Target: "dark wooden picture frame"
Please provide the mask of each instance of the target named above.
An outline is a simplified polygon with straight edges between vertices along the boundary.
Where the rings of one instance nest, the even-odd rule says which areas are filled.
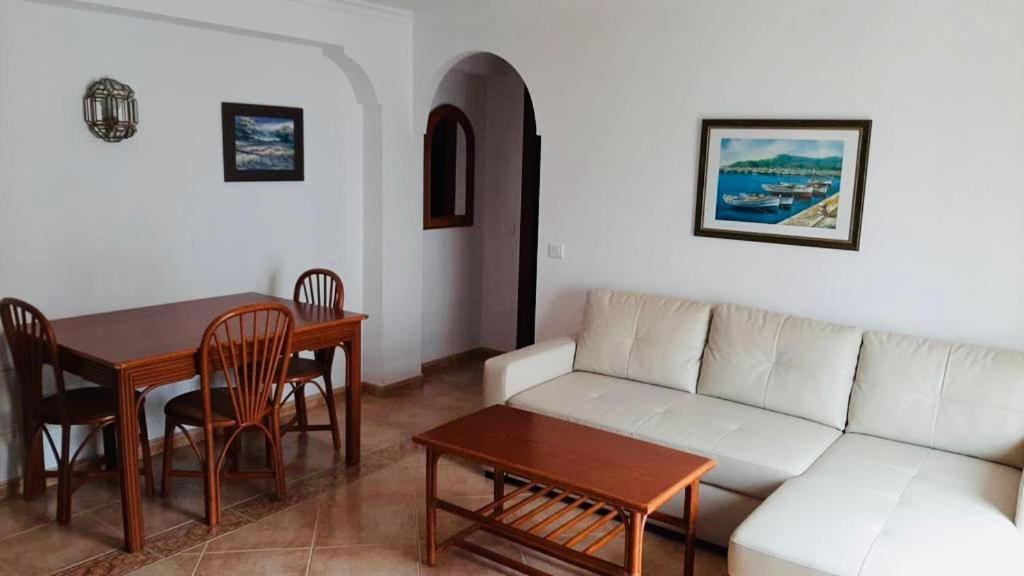
[[[304,181],[304,155],[303,110],[299,108],[233,103],[222,103],[222,129],[224,178],[226,182],[250,181]],[[240,130],[262,131],[264,136],[272,139],[262,141],[248,158],[249,166],[239,166],[238,150]],[[237,118],[248,118],[247,129],[236,125]],[[280,121],[278,129],[272,130],[275,121]]]
[[[829,248],[855,251],[859,249],[872,120],[706,119],[702,121],[694,229],[696,236]],[[850,133],[844,137],[857,143],[856,151],[851,157],[843,150],[838,158],[808,158],[791,154],[779,154],[772,158],[738,161],[725,165],[723,144],[717,151],[708,149],[713,143],[727,140],[720,135],[714,138],[712,132],[719,129],[733,133],[749,129],[753,135],[778,132],[778,139],[755,136],[733,140],[793,142],[817,142],[813,140],[786,139],[786,134],[820,131],[824,134]],[[726,195],[724,185],[718,178],[723,171],[752,178],[746,184],[748,193]],[[809,235],[812,228],[829,229],[824,223],[832,223],[831,230],[847,231],[845,238],[826,238],[800,235],[802,229]],[[739,213],[749,210],[750,217],[718,218],[721,208]],[[714,205],[709,205],[709,169],[714,169]],[[729,229],[709,226],[705,219],[708,215],[733,227]],[[768,216],[774,202],[775,210],[790,209],[792,213]],[[840,194],[850,194],[850,201],[842,206]],[[761,182],[769,178],[777,178],[778,184]],[[794,198],[806,196],[807,200],[794,204]],[[708,166],[713,155],[719,166]],[[841,183],[832,191],[832,184],[837,177]],[[852,170],[845,167],[848,161],[856,162]],[[754,221],[763,215],[767,220],[786,219],[775,221]],[[848,216],[839,217],[841,210],[849,210]],[[852,184],[842,181],[852,175]],[[829,161],[839,163],[838,171]],[[758,231],[737,229],[746,226]],[[819,194],[824,196],[819,202],[814,201]],[[848,226],[838,226],[838,221],[846,222]],[[822,141],[834,145],[836,140]],[[778,226],[778,232],[769,229]]]
[[[429,114],[427,130],[424,136],[423,171],[423,230],[473,226],[475,169],[475,139],[473,130],[467,115],[456,106],[446,104],[437,107]],[[456,122],[463,130],[466,138],[465,201],[464,214],[455,214],[454,210],[439,214],[432,214],[432,206],[439,190],[432,190],[434,159],[432,155],[435,133],[439,127],[448,122]],[[443,162],[452,173],[448,179],[453,179],[455,170],[454,159]],[[454,206],[454,189],[441,192],[449,196],[447,205]]]

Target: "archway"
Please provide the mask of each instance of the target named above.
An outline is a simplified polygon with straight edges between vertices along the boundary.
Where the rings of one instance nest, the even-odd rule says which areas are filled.
[[[425,154],[436,157],[424,156],[424,200],[425,222],[463,222],[449,227],[425,225],[423,233],[423,278],[422,359],[427,365],[476,351],[506,351],[534,343],[535,332],[540,162],[540,142],[532,99],[524,79],[510,63],[492,53],[474,53],[455,59],[439,77],[427,111],[457,110],[467,119],[475,136],[474,185],[458,189],[475,191],[468,204],[475,207],[471,218],[454,214],[432,219],[427,212],[432,206],[467,206],[460,196],[458,202],[439,200],[435,192],[431,205],[431,165],[434,171],[434,188],[460,178],[437,178],[448,160],[454,168],[458,161],[436,156],[447,149],[428,125],[437,126],[436,114],[432,124],[424,118]]]

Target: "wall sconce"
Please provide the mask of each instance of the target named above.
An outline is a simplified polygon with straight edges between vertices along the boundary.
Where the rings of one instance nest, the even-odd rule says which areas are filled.
[[[133,136],[137,132],[138,112],[134,91],[127,85],[110,78],[103,78],[90,84],[83,99],[84,119],[91,133],[107,142],[117,142]]]

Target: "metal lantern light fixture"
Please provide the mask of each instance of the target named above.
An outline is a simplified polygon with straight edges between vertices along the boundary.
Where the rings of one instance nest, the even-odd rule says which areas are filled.
[[[127,85],[110,78],[103,78],[89,85],[83,100],[84,118],[90,131],[97,137],[109,142],[117,142],[133,136],[137,132],[138,112],[134,91]]]

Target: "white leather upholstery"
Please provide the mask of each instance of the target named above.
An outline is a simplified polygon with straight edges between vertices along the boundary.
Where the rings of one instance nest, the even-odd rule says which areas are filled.
[[[1020,468],[1024,467],[1024,353],[977,346],[961,345],[881,332],[867,332],[850,405],[850,431],[868,434],[981,458]]]
[[[1022,476],[1018,494],[1017,510],[1015,519],[1018,528],[1022,531],[1024,531],[1024,473]]]
[[[714,458],[718,464],[705,478],[705,483],[757,498],[765,498],[785,481],[802,473],[840,436],[836,429],[802,419],[724,400],[586,372],[574,372],[521,392],[509,401],[510,405],[634,437],[659,444]]]
[[[698,515],[697,538],[727,548],[732,533],[745,518],[762,503],[762,499],[744,495],[701,482]],[[663,512],[681,519],[684,515],[684,501],[685,491],[681,491],[660,508],[658,512]]]
[[[700,393],[812,420],[841,430],[845,427],[848,405],[861,339],[861,329],[821,322],[735,305],[719,305],[714,308],[709,336],[698,387]]]
[[[575,369],[694,392],[710,316],[710,305],[681,299],[605,290],[591,290],[588,295],[575,363]]]
[[[590,293],[578,347],[571,338],[548,342],[490,360],[485,367],[485,394],[488,405],[501,402],[713,458],[718,465],[704,478],[699,537],[722,545],[730,533],[729,572],[731,576],[815,575],[856,576],[1024,573],[1024,353],[871,332],[732,305],[715,306],[709,317],[707,305],[681,300],[598,290]],[[668,513],[682,515],[678,497],[665,506]]]
[[[559,338],[530,346],[489,359],[485,362],[484,373],[484,396],[485,406],[504,403],[511,397],[531,387],[572,371],[576,345],[572,338]]]
[[[869,436],[846,433],[801,477],[788,481],[747,518],[733,534],[729,555],[730,576],[819,574],[837,576],[1004,574],[1020,573],[1024,564],[1024,541],[1013,523],[1020,472],[1015,468],[955,454]]]

